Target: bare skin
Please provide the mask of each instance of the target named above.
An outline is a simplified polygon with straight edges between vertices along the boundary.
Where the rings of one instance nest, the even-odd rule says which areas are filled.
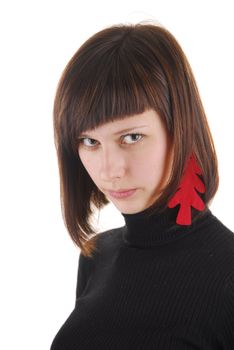
[[[107,123],[93,130],[88,130],[80,135],[81,140],[79,141],[78,152],[81,160],[88,173],[101,192],[115,205],[117,209],[123,213],[131,214],[139,212],[149,207],[158,198],[160,189],[166,184],[171,169],[172,157],[170,142],[165,128],[158,114],[153,110],[148,110],[143,113],[128,117],[124,119]],[[115,198],[107,191],[114,191],[127,190],[130,189],[136,189],[134,193],[127,197],[121,198]],[[129,131],[122,131],[129,128]]]

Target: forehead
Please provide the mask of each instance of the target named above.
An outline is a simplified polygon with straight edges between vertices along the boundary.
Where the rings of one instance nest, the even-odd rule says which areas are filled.
[[[151,127],[149,128],[156,127],[162,127],[162,124],[160,119],[157,113],[153,110],[149,110],[139,114],[131,116],[127,116],[124,118],[111,121],[91,130],[87,130],[81,134],[86,134],[88,133],[93,135],[105,133],[116,135],[120,134],[122,132],[126,132],[134,128],[142,128]]]

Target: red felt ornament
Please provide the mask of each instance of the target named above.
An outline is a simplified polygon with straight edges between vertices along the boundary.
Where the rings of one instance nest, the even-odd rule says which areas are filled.
[[[180,225],[191,225],[191,206],[199,211],[201,211],[205,208],[205,204],[199,196],[196,190],[201,193],[205,193],[205,186],[201,180],[196,174],[202,175],[202,169],[198,166],[195,157],[193,153],[189,158],[184,170],[180,184],[180,185],[173,197],[169,200],[168,205],[169,208],[173,208],[180,203],[180,207],[177,216],[176,223]]]

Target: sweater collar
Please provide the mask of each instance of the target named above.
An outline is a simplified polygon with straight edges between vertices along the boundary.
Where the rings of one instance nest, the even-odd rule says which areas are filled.
[[[121,213],[125,221],[125,225],[122,232],[124,242],[130,245],[141,247],[147,247],[164,244],[181,238],[192,233],[196,229],[212,214],[208,207],[200,213],[192,208],[192,224],[187,226],[180,225],[176,224],[176,219],[179,208],[179,206],[172,208],[168,208],[162,212],[154,213],[152,216],[148,217],[148,209],[132,214]]]

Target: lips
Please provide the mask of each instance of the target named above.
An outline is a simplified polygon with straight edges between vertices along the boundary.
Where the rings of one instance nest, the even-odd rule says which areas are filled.
[[[135,189],[120,189],[118,190],[108,190],[108,192],[115,193],[122,193],[134,190]]]
[[[110,195],[111,196],[115,198],[125,198],[131,196],[136,190],[137,189],[132,189],[126,190],[126,189],[124,190],[112,191],[108,191],[108,192]]]

